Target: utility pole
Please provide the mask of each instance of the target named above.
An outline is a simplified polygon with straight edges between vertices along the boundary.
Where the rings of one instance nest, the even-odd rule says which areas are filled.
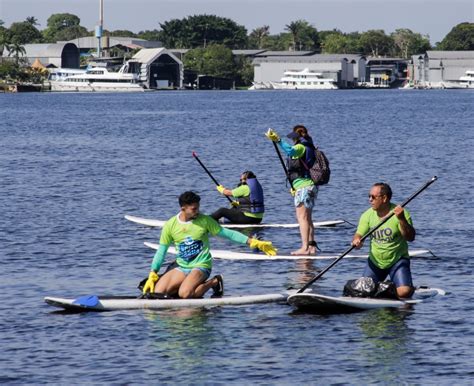
[[[95,35],[98,40],[97,53],[97,57],[100,58],[101,56],[102,46],[102,42],[103,22],[103,0],[99,0],[99,24],[100,25],[96,26]]]

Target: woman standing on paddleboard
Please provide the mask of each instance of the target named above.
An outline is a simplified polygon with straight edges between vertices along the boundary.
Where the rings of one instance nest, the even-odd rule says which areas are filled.
[[[281,140],[278,134],[273,130],[269,129],[266,134],[267,138],[278,144],[288,158],[287,163],[288,165],[287,176],[292,187],[291,192],[294,197],[294,204],[296,211],[296,217],[299,225],[301,240],[301,247],[290,254],[295,255],[315,255],[317,246],[315,239],[312,212],[318,192],[318,188],[311,178],[308,169],[315,163],[315,153],[313,141],[305,126],[301,125],[296,125],[287,137],[293,140],[294,146]],[[304,162],[307,167],[302,164]]]

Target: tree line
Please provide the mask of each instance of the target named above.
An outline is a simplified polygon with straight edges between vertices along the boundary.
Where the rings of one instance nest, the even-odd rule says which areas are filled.
[[[187,69],[216,76],[228,77],[231,73],[247,84],[253,76],[250,62],[244,58],[232,59],[231,49],[254,49],[284,51],[313,51],[325,54],[358,54],[379,57],[399,57],[408,59],[411,55],[425,52],[429,50],[474,50],[474,23],[465,22],[454,26],[441,42],[437,42],[433,47],[430,43],[429,37],[405,28],[400,28],[388,34],[382,29],[345,33],[337,29],[319,31],[307,21],[302,19],[291,22],[285,26],[285,31],[277,34],[271,34],[269,25],[264,25],[254,29],[249,33],[246,28],[230,19],[211,15],[195,15],[179,19],[173,19],[159,24],[159,29],[140,31],[136,33],[128,30],[103,31],[106,36],[118,36],[160,41],[168,49],[186,48],[191,50],[185,55],[184,64]],[[47,20],[46,28],[40,30],[38,21],[34,16],[27,17],[25,21],[14,22],[8,29],[0,19],[0,56],[6,47],[9,56],[15,57],[17,62],[24,53],[23,45],[33,43],[54,43],[58,41],[66,41],[88,36],[94,36],[93,32],[80,25],[80,17],[67,13],[52,14]]]

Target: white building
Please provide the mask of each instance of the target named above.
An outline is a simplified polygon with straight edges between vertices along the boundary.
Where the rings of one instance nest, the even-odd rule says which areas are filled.
[[[253,61],[254,69],[254,83],[261,84],[280,81],[285,71],[292,70],[301,70],[306,69],[316,72],[321,73],[325,79],[331,79],[335,81],[340,88],[350,88],[366,81],[366,59],[363,55],[341,54],[314,54],[313,52],[291,51],[276,52],[270,51],[266,51],[256,55]]]
[[[409,78],[415,87],[428,88],[455,88],[462,87],[460,78],[465,76],[467,71],[474,71],[474,51],[428,51],[424,54],[416,55],[412,56],[412,62],[409,67]]]

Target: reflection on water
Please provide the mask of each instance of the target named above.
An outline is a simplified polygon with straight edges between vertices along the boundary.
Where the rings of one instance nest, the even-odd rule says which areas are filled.
[[[204,359],[213,346],[218,345],[214,338],[215,334],[214,327],[209,318],[214,313],[206,309],[178,309],[176,310],[168,310],[161,312],[151,312],[146,314],[146,318],[149,322],[150,330],[150,335],[149,339],[153,342],[153,351],[157,358],[166,358],[176,364],[177,367],[184,372],[192,371],[193,368],[205,366]]]
[[[361,318],[358,324],[367,344],[361,346],[360,357],[361,355],[361,361],[367,369],[367,374],[370,379],[390,383],[398,383],[400,380],[399,373],[407,359],[410,351],[409,348],[410,336],[412,332],[408,327],[405,320],[411,313],[410,311],[397,309],[380,309],[362,313]]]

